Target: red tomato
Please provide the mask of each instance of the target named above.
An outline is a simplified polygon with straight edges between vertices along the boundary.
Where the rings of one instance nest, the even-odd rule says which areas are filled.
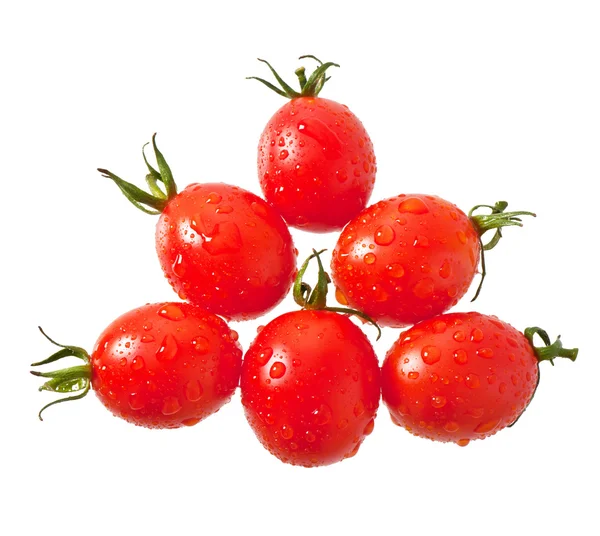
[[[547,344],[547,348],[534,348],[530,339],[516,329],[494,317],[473,312],[446,314],[421,322],[403,333],[387,354],[382,367],[382,396],[394,423],[405,428],[414,435],[444,442],[454,442],[464,447],[471,439],[483,439],[514,423],[530,403],[538,384],[539,372],[539,361],[560,356],[575,359],[578,350],[563,349],[559,339],[551,346],[546,333],[538,328],[531,328],[525,333],[540,334]]]
[[[156,231],[156,247],[163,271],[180,298],[189,300],[215,313],[237,320],[255,318],[265,313],[282,300],[290,289],[296,270],[296,256],[291,236],[285,223],[272,207],[256,195],[237,187],[224,184],[194,184],[189,186],[169,202],[160,217]]]
[[[515,215],[530,214],[521,212],[503,212],[506,204],[498,204],[491,215],[469,217],[453,204],[436,196],[419,194],[404,194],[378,202],[367,208],[343,229],[333,253],[331,267],[333,280],[338,290],[338,298],[344,304],[362,311],[384,326],[402,327],[444,312],[456,304],[468,289],[477,271],[481,250],[480,235],[487,230],[506,225],[519,225]]]
[[[364,438],[372,432],[380,395],[380,382],[378,362],[371,345],[362,331],[345,316],[325,310],[301,310],[279,316],[262,329],[245,355],[240,383],[243,403],[247,419],[261,443],[274,455],[284,462],[308,467],[332,464],[356,454]]]
[[[267,124],[261,136],[258,151],[258,174],[263,192],[267,200],[279,210],[289,225],[313,232],[328,232],[340,229],[366,206],[374,186],[376,171],[376,161],[371,140],[360,120],[344,105],[317,96],[322,84],[313,91],[308,90],[310,79],[301,93],[277,91],[292,99],[276,112]],[[323,68],[332,63],[320,66],[325,77]]]
[[[103,175],[113,180],[133,204],[146,212],[161,215],[156,230],[156,247],[161,266],[168,280],[181,299],[188,300],[214,313],[236,320],[246,320],[262,315],[280,302],[290,289],[296,270],[295,250],[288,228],[279,214],[261,198],[236,186],[221,183],[191,184],[178,194],[169,168],[152,139],[160,173],[147,164],[150,172],[147,178],[152,194],[146,193],[108,171],[101,169]],[[160,182],[165,186],[165,193],[156,185]]]
[[[53,391],[67,393],[83,390],[82,397],[92,387],[100,400],[113,414],[137,425],[153,428],[173,428],[193,425],[215,412],[229,401],[238,384],[242,353],[236,332],[231,330],[222,319],[196,306],[186,303],[160,303],[146,305],[125,313],[110,324],[100,336],[90,357],[83,349],[72,347],[62,347],[70,351],[64,354],[79,357],[86,363],[76,370],[64,369],[42,388]],[[76,378],[78,389],[72,389],[71,384]],[[34,365],[52,362],[47,360]]]

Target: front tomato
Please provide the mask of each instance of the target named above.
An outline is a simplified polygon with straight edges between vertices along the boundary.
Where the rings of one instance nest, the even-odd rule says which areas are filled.
[[[325,310],[302,310],[281,315],[262,329],[246,354],[242,368],[241,383],[242,401],[248,421],[263,446],[285,463],[310,467],[331,464],[355,455],[364,438],[372,432],[380,395],[380,377],[378,363],[372,347],[363,332],[345,316]]]

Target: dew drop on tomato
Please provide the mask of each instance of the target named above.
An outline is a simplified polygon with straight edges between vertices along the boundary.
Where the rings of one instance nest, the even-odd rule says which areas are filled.
[[[415,197],[408,197],[399,204],[398,208],[399,212],[404,213],[410,213],[419,215],[429,212],[427,205],[419,198]]]
[[[193,402],[198,401],[202,396],[204,391],[202,386],[198,380],[191,380],[186,383],[185,388],[185,396],[188,401]]]
[[[180,411],[182,407],[180,402],[177,397],[169,396],[164,399],[161,411],[165,416],[173,415]]]
[[[167,334],[164,338],[159,349],[157,350],[156,355],[157,360],[162,361],[169,361],[173,360],[176,356],[178,351],[177,343],[175,339],[172,334]]]
[[[331,421],[332,415],[332,410],[328,405],[323,403],[319,407],[319,408],[313,411],[314,423],[318,426],[323,426],[327,424]]]
[[[169,320],[176,321],[180,321],[186,318],[186,316],[182,309],[176,304],[167,304],[159,309],[158,315]]]

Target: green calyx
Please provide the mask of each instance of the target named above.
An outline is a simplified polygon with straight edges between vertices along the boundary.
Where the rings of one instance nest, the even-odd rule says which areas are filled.
[[[481,247],[481,279],[476,292],[471,301],[475,301],[479,295],[486,275],[485,257],[484,252],[494,248],[502,237],[502,233],[501,228],[509,226],[515,226],[522,227],[522,222],[520,216],[526,215],[536,217],[535,213],[524,211],[520,211],[504,212],[508,205],[507,201],[499,201],[494,206],[488,205],[477,205],[470,210],[468,216],[479,235]],[[490,241],[484,244],[482,240],[483,235],[489,230],[496,230]],[[485,208],[491,211],[489,214],[474,215],[474,212],[481,208]]]
[[[529,327],[524,332],[525,336],[529,341],[539,362],[546,360],[550,361],[553,366],[554,364],[553,360],[558,357],[568,358],[572,361],[576,360],[578,353],[578,348],[570,349],[563,348],[562,342],[559,335],[556,340],[552,344],[546,331],[538,327]],[[540,347],[536,347],[533,342],[534,335],[538,335],[544,343],[544,346]]]
[[[529,403],[531,403],[539,385],[540,378],[539,369],[539,364],[543,361],[549,361],[554,366],[553,360],[558,357],[568,358],[572,361],[576,360],[578,353],[578,348],[568,349],[564,348],[559,334],[556,340],[552,343],[546,331],[538,327],[530,327],[524,330],[524,334],[531,346],[538,361],[538,379]],[[533,340],[536,334],[542,339],[544,346],[536,347]],[[513,422],[508,427],[514,426],[520,418],[523,413]]]
[[[78,393],[78,394],[55,400],[42,408],[38,415],[40,420],[42,420],[42,413],[46,408],[59,403],[75,400],[82,398],[88,393],[91,387],[91,366],[89,354],[82,348],[74,346],[66,346],[58,343],[53,340],[39,327],[42,334],[53,344],[61,349],[45,360],[31,364],[32,367],[46,365],[66,357],[76,357],[82,360],[85,364],[70,367],[50,372],[44,373],[37,371],[30,371],[32,375],[50,379],[38,388],[40,392],[44,390],[62,394],[73,393]]]
[[[282,79],[268,61],[258,58],[258,60],[266,64],[281,87],[278,87],[264,79],[256,77],[247,77],[247,79],[253,79],[259,81],[278,94],[286,98],[293,99],[301,97],[317,97],[325,83],[330,78],[326,76],[326,71],[331,67],[339,67],[338,64],[331,62],[324,63],[313,55],[305,55],[298,58],[300,59],[311,58],[318,62],[319,66],[312,73],[307,79],[304,66],[299,68],[294,72],[298,78],[300,88],[300,92],[295,90]]]
[[[146,176],[146,182],[149,188],[149,192],[144,191],[133,184],[126,181],[109,171],[100,167],[98,170],[103,176],[112,180],[131,203],[139,209],[146,213],[155,215],[159,214],[163,211],[170,199],[177,195],[177,187],[174,181],[172,173],[164,157],[157,147],[155,140],[156,134],[152,136],[152,144],[158,168],[158,171],[150,165],[145,154],[145,148],[148,144],[143,145],[142,152],[143,158],[149,172]]]
[[[348,308],[334,307],[327,306],[326,301],[328,289],[328,285],[331,281],[330,277],[324,269],[320,256],[326,249],[317,251],[313,249],[313,253],[308,257],[301,267],[294,283],[293,290],[293,296],[296,303],[304,309],[311,310],[322,310],[357,316],[365,320],[374,326],[378,332],[377,341],[381,336],[381,330],[377,323],[367,315],[357,310]],[[310,262],[313,258],[317,259],[319,269],[317,282],[314,289],[307,283],[302,280]]]

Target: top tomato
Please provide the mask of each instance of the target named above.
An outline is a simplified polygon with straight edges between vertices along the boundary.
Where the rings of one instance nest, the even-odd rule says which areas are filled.
[[[299,94],[285,84],[272,69],[285,91],[281,91],[263,80],[258,79],[291,100],[279,109],[268,122],[260,139],[258,151],[258,173],[262,189],[267,200],[279,210],[289,225],[313,232],[328,232],[340,229],[366,207],[374,185],[376,170],[376,162],[372,144],[368,134],[359,119],[344,105],[317,96],[325,80],[325,71],[332,63],[321,65],[307,81],[304,77],[304,68],[299,69],[296,73],[300,80],[302,90]]]
[[[213,313],[237,320],[246,320],[262,315],[282,300],[290,289],[296,270],[296,252],[287,226],[275,209],[259,197],[238,187],[222,183],[192,184],[178,194],[169,168],[153,140],[153,144],[160,172],[156,171],[146,162],[150,172],[146,177],[151,193],[147,193],[106,170],[99,170],[114,181],[133,204],[144,211],[161,215],[156,230],[156,249],[165,275],[181,299],[185,299]],[[166,193],[157,185],[160,181],[164,186]]]

